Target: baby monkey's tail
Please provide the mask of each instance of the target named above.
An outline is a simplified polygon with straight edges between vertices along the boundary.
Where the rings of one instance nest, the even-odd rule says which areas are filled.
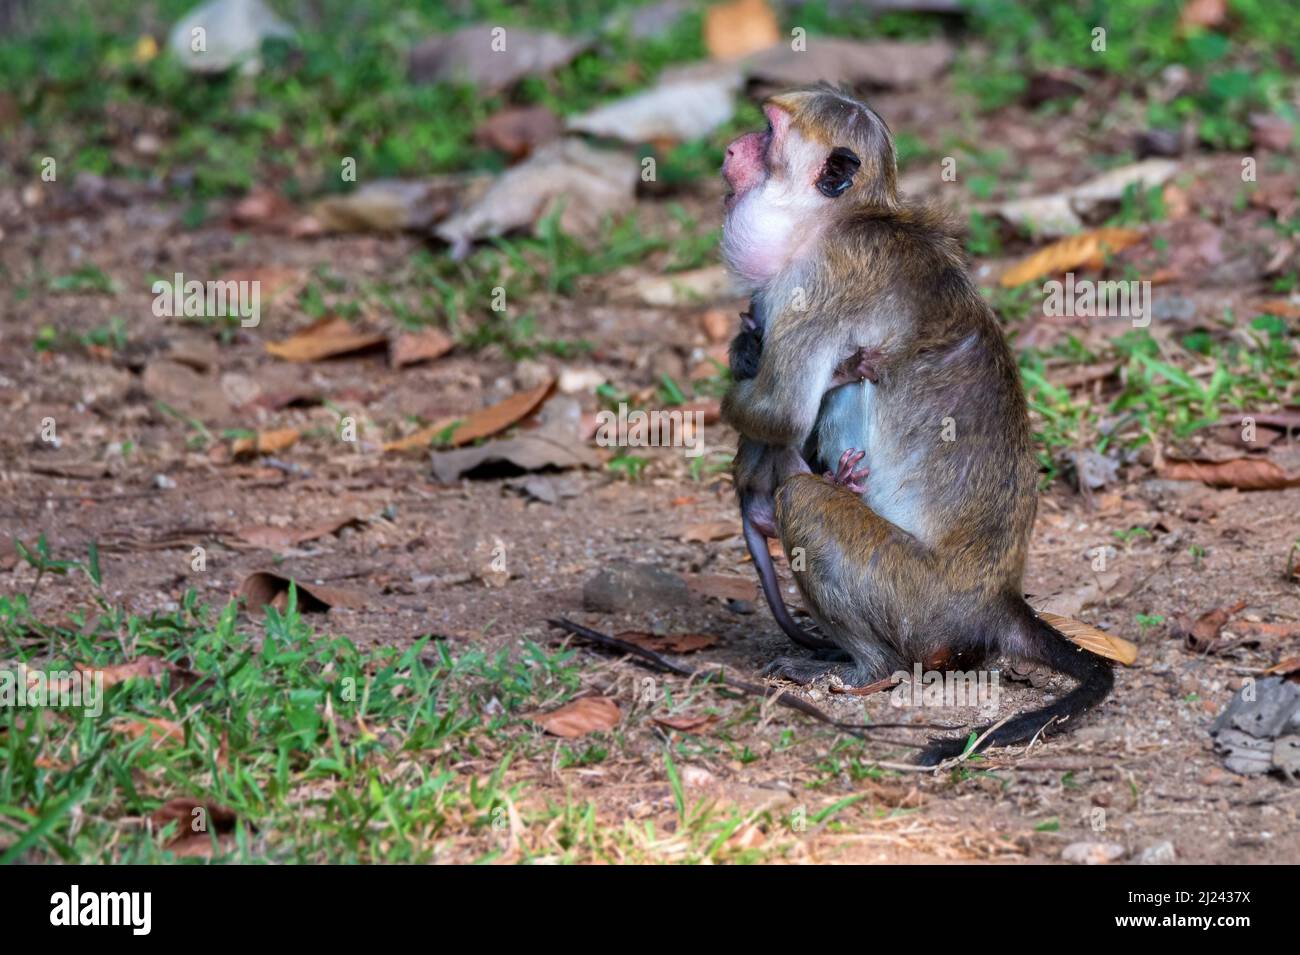
[[[1078,680],[1078,686],[1050,705],[1015,717],[999,727],[980,743],[979,749],[1026,742],[1042,731],[1046,735],[1069,731],[1077,725],[1076,717],[1104,700],[1113,687],[1114,678],[1111,661],[1078,646],[1037,616],[1021,599],[1015,635],[1003,643],[1003,649],[1021,660],[1040,664]],[[922,765],[934,765],[965,752],[970,740],[969,734],[960,738],[934,740],[918,754],[917,762]],[[972,731],[978,739],[989,729],[985,726]]]

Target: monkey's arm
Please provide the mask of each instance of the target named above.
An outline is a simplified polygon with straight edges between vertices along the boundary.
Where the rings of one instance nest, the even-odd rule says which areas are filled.
[[[833,377],[847,347],[837,336],[820,334],[815,322],[800,322],[792,325],[779,323],[768,329],[755,377],[735,382],[722,401],[722,417],[743,435],[764,444],[780,447],[801,447],[814,426],[823,394],[832,384]]]

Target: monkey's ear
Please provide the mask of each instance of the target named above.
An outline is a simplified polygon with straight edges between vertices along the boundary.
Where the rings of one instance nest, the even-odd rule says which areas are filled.
[[[855,173],[861,165],[861,161],[853,151],[844,147],[835,147],[827,158],[816,182],[817,189],[828,198],[836,198],[851,187]]]

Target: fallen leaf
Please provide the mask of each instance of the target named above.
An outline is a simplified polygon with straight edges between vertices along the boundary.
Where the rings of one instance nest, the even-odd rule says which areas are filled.
[[[1067,238],[1051,244],[1015,264],[1002,275],[1000,283],[1003,287],[1012,288],[1048,275],[1057,275],[1084,267],[1099,268],[1103,265],[1106,251],[1117,252],[1141,240],[1143,234],[1137,230],[1121,228],[1103,228]]]
[[[472,180],[457,176],[447,176],[424,180],[378,180],[363,185],[350,194],[321,199],[312,206],[311,216],[323,233],[424,231],[454,212],[464,199],[467,188],[472,188]]]
[[[730,520],[694,523],[684,527],[680,533],[679,538],[682,542],[708,542],[722,540],[737,536],[741,533],[741,528],[738,522]]]
[[[594,236],[603,220],[632,208],[640,167],[633,157],[609,150],[597,149],[574,137],[545,145],[524,162],[504,172],[481,197],[435,227],[434,234],[451,245],[453,257],[463,258],[473,241],[529,228],[558,210],[560,226],[568,233],[580,236]]]
[[[281,194],[271,189],[261,188],[250,193],[236,203],[231,212],[231,220],[237,226],[258,228],[270,231],[286,231],[296,217],[296,211],[292,203]]]
[[[990,212],[1015,225],[1028,229],[1041,238],[1056,238],[1068,236],[1083,227],[1084,218],[1095,215],[1103,205],[1121,202],[1126,191],[1133,186],[1151,190],[1165,184],[1180,168],[1179,163],[1164,158],[1152,158],[1104,172],[1076,187],[1047,194],[978,205],[979,211]]]
[[[676,716],[654,717],[653,722],[662,727],[680,732],[697,733],[710,728],[718,722],[720,718],[717,714],[689,715],[682,714]]]
[[[204,74],[224,72],[238,65],[244,73],[256,73],[260,65],[260,49],[265,39],[293,40],[296,32],[260,0],[209,0],[189,10],[173,27],[168,38],[168,46],[173,56],[189,71]],[[197,31],[201,31],[205,43],[196,46],[194,39]]]
[[[516,161],[523,159],[538,147],[558,138],[562,130],[562,122],[551,110],[543,106],[508,108],[491,116],[475,130],[475,140],[479,145],[499,151]]]
[[[437,359],[450,351],[454,346],[454,340],[437,328],[427,328],[417,332],[400,335],[392,343],[390,349],[390,364],[396,368]]]
[[[346,526],[358,526],[364,523],[361,517],[353,515],[317,523],[304,528],[252,525],[239,528],[236,533],[239,538],[252,545],[274,550],[288,549],[307,542],[335,534]]]
[[[682,74],[673,79],[661,80],[655,87],[601,105],[588,112],[569,118],[565,125],[568,130],[635,143],[673,143],[703,138],[729,121],[735,111],[735,95],[742,83],[741,72],[734,70],[722,72],[715,70],[711,73]]]
[[[721,300],[734,297],[744,291],[724,266],[715,266],[661,276],[646,276],[635,282],[632,294],[644,304],[659,307],[668,307]]]
[[[1183,640],[1189,649],[1199,653],[1209,653],[1213,651],[1221,631],[1233,615],[1248,606],[1246,601],[1241,601],[1231,606],[1215,608],[1201,615],[1194,621],[1189,624],[1185,618],[1176,619],[1171,628],[1174,635]]]
[[[282,451],[295,444],[301,436],[296,428],[285,428],[258,432],[253,438],[237,438],[232,445],[232,454],[237,457],[258,454],[273,454]]]
[[[302,269],[271,265],[234,270],[219,277],[218,282],[256,283],[258,291],[260,307],[265,307],[282,298],[296,296],[305,286],[308,277]]]
[[[1234,488],[1241,490],[1275,490],[1300,486],[1300,474],[1290,474],[1275,462],[1264,457],[1252,456],[1220,461],[1166,460],[1157,468],[1158,475],[1166,480],[1187,481],[1198,481],[1211,487]]]
[[[124,733],[134,738],[149,738],[170,743],[179,743],[184,741],[184,730],[180,724],[170,720],[158,718],[142,718],[137,720],[123,720],[114,722],[111,727],[116,731]]]
[[[617,638],[657,653],[667,652],[684,654],[693,652],[713,646],[719,641],[715,635],[696,633],[672,634],[657,634],[639,631],[618,632]]]
[[[1118,662],[1124,665],[1133,665],[1138,655],[1138,647],[1133,643],[1124,639],[1107,633],[1080,621],[1049,612],[1037,611],[1039,618],[1061,633],[1077,645],[1095,654]]]
[[[532,720],[542,726],[545,731],[564,738],[576,738],[591,733],[611,730],[619,724],[621,717],[620,708],[614,700],[603,696],[586,696],[568,703],[549,713],[533,717]]]
[[[197,681],[197,674],[155,656],[146,655],[124,663],[100,667],[93,667],[78,663],[74,665],[76,670],[85,675],[102,678],[104,687],[108,688],[132,679],[143,678],[159,683],[164,674],[172,676],[172,684],[179,682],[189,685]]]
[[[556,384],[553,379],[533,389],[515,394],[498,403],[460,417],[449,417],[419,430],[412,434],[384,445],[384,451],[427,450],[433,441],[451,430],[446,443],[452,446],[460,446],[501,432],[536,412],[550,396]]]
[[[201,374],[188,365],[166,359],[160,359],[147,363],[142,378],[143,390],[153,399],[186,416],[207,423],[224,421],[231,416],[231,407],[218,380],[209,375]]]
[[[1263,671],[1267,675],[1278,676],[1284,676],[1288,677],[1294,674],[1300,674],[1300,656],[1292,656],[1281,659],[1279,662]]]
[[[1222,25],[1226,19],[1228,13],[1226,0],[1188,0],[1181,12],[1178,21],[1179,30],[1185,32],[1194,27],[1207,29]]]
[[[506,36],[508,47],[501,47],[499,28],[485,24],[464,27],[451,33],[434,36],[418,44],[410,51],[408,65],[411,78],[415,83],[469,83],[486,92],[502,91],[524,77],[547,73],[566,64],[590,45],[591,40],[565,37],[555,33],[530,31],[511,27]]]
[[[187,797],[180,797],[169,800],[152,813],[149,818],[155,830],[161,830],[171,823],[176,823],[176,829],[167,843],[167,848],[180,858],[210,857],[214,847],[213,834],[217,836],[216,845],[221,851],[225,849],[223,836],[233,832],[237,818],[233,810],[219,804],[202,801]]]
[[[747,61],[745,67],[751,79],[779,87],[803,86],[818,82],[851,86],[867,85],[894,88],[915,87],[935,80],[950,64],[954,56],[953,46],[945,41],[908,42],[887,40],[861,41],[834,37],[808,36],[805,50],[796,50],[786,43],[771,47]]]
[[[688,574],[684,576],[690,590],[702,596],[722,600],[746,601],[753,602],[758,598],[757,583],[752,577],[727,574]]]
[[[1296,303],[1289,300],[1280,299],[1257,299],[1250,303],[1250,308],[1258,312],[1290,319],[1300,319],[1300,303]]]
[[[370,597],[366,592],[356,588],[309,584],[296,580],[291,580],[297,587],[299,610],[304,613],[326,612],[332,607],[351,609],[362,609],[368,605]],[[261,614],[267,605],[282,611],[286,608],[291,578],[275,573],[262,571],[249,574],[241,583],[238,593],[251,613]]]
[[[781,29],[776,15],[764,0],[734,0],[734,2],[714,5],[706,11],[704,23],[704,42],[709,55],[716,59],[729,59],[747,55],[768,48],[782,40]]]
[[[386,343],[386,337],[382,334],[355,331],[347,321],[339,316],[327,315],[281,342],[268,342],[265,347],[268,352],[274,356],[292,362],[309,362],[348,354],[375,348]]]

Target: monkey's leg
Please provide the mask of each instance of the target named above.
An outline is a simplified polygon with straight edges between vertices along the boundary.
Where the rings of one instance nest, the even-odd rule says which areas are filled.
[[[909,636],[897,612],[901,607],[908,618],[924,619],[923,592],[935,575],[929,554],[915,539],[874,512],[853,491],[832,480],[801,473],[788,479],[776,493],[777,522],[788,554],[802,554],[803,569],[794,574],[810,610],[825,634],[851,658],[853,666],[844,676],[850,683],[866,685],[907,666],[903,649]],[[806,683],[835,669],[835,664],[816,659],[784,657],[773,662],[764,673]],[[851,476],[854,459],[846,461]]]

